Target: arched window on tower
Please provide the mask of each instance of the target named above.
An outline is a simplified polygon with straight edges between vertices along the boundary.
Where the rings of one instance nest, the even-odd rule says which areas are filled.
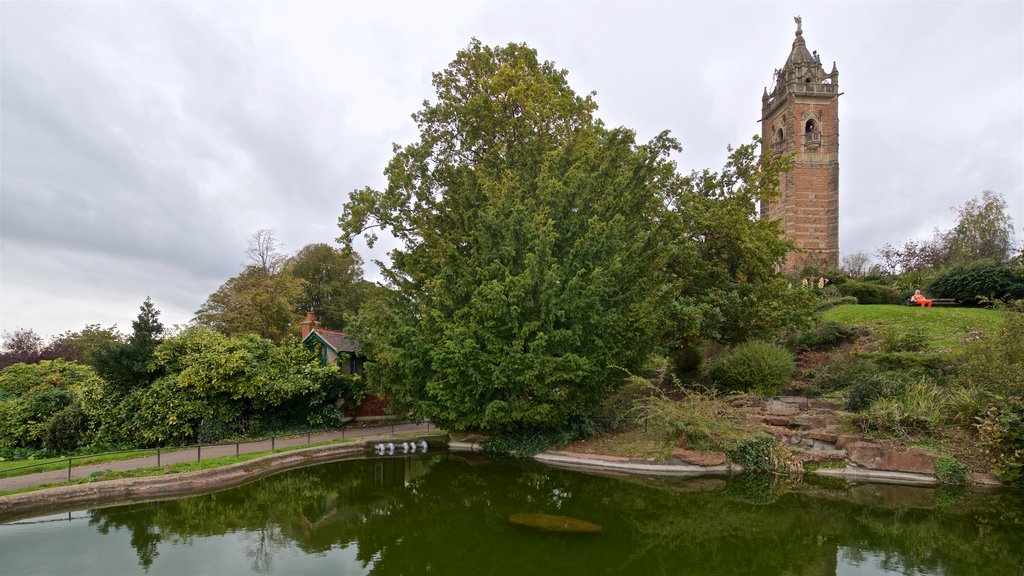
[[[782,128],[778,128],[776,132],[776,137],[775,139],[777,143],[782,143],[784,140],[784,133]]]
[[[810,148],[819,148],[821,141],[821,135],[818,129],[818,127],[814,119],[808,119],[805,124],[804,143],[805,147]]]

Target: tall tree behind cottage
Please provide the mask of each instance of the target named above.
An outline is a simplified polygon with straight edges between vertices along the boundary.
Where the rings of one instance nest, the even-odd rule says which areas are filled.
[[[660,222],[668,189],[679,184],[674,165],[666,156],[679,145],[664,133],[645,144],[636,144],[634,132],[624,128],[608,129],[596,117],[594,95],[580,96],[567,85],[566,72],[538,59],[536,51],[520,43],[491,48],[474,39],[445,70],[433,75],[438,100],[414,114],[420,133],[420,141],[399,148],[385,170],[389,185],[383,190],[354,190],[339,221],[346,245],[363,233],[372,246],[377,228],[389,231],[401,244],[381,271],[392,289],[364,306],[356,323],[357,338],[370,360],[367,371],[375,386],[399,404],[444,426],[503,432],[566,429],[647,358],[666,318],[668,304],[662,271],[665,234]]]

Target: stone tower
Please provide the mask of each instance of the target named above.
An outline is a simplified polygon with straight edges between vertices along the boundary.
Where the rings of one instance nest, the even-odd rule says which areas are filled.
[[[787,237],[793,239],[801,251],[790,253],[784,267],[785,271],[798,272],[808,264],[822,268],[837,267],[839,263],[838,231],[839,193],[839,124],[838,117],[839,75],[834,61],[831,71],[826,75],[817,52],[809,53],[803,36],[801,18],[796,17],[797,28],[791,51],[783,67],[776,71],[771,91],[765,89],[762,99],[762,151],[774,154],[793,154],[793,169],[780,178],[780,196],[774,200],[762,202],[761,211],[763,217],[781,220]]]

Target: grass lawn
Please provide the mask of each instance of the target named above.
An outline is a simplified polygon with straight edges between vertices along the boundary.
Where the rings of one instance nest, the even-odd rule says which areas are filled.
[[[42,472],[67,468],[67,458],[57,460],[48,458],[39,460],[14,460],[0,461],[0,477],[8,477]],[[72,467],[109,462],[148,456],[155,454],[155,450],[140,450],[113,454],[100,455],[77,458],[72,463]],[[7,473],[9,469],[27,466],[37,464],[30,468],[26,468]]]
[[[946,307],[924,308],[901,305],[858,305],[854,304],[834,307],[823,312],[822,317],[827,320],[858,327],[865,327],[873,332],[880,333],[885,330],[902,327],[923,329],[927,335],[931,346],[938,349],[952,350],[960,346],[968,334],[976,331],[986,334],[993,334],[1001,328],[1005,319],[1004,313],[996,310],[979,308]]]

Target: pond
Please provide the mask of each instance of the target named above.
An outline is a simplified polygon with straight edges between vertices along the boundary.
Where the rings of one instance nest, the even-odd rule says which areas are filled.
[[[1024,494],[1012,491],[989,493],[878,485],[828,486],[747,476],[677,480],[605,476],[551,468],[533,462],[495,462],[473,457],[439,454],[425,457],[346,461],[282,473],[238,488],[201,496],[47,516],[0,525],[0,570],[5,574],[158,574],[523,575],[868,575],[1024,575]],[[599,533],[575,534],[538,531],[508,522],[511,516],[528,512],[580,519],[601,526]]]

